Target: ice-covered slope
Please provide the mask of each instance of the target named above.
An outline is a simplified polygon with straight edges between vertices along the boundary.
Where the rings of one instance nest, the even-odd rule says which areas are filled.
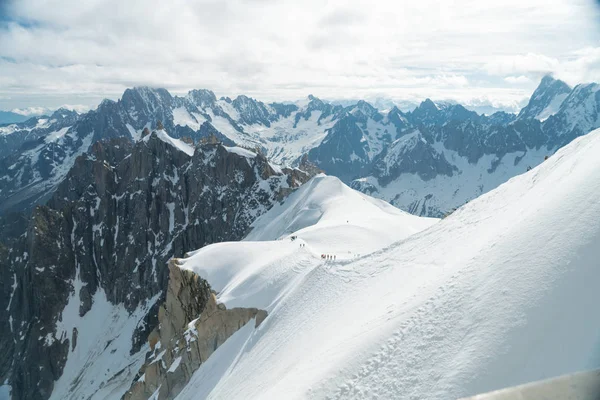
[[[271,311],[278,301],[286,292],[296,290],[297,278],[314,269],[333,262],[322,260],[321,255],[335,256],[335,262],[340,265],[378,250],[398,240],[405,238],[434,224],[436,219],[417,217],[399,210],[383,201],[371,198],[348,187],[337,178],[319,175],[301,187],[282,204],[276,206],[253,223],[253,229],[244,242],[218,243],[202,249],[185,261],[184,267],[191,269],[209,281],[213,289],[219,292],[219,300],[229,307],[250,306]]]
[[[596,222],[600,207],[597,196],[600,191],[600,129],[576,140],[530,172],[514,178],[426,230],[408,237],[389,233],[391,245],[353,260],[322,261],[312,253],[312,244],[299,230],[296,242],[287,238],[274,242],[212,245],[194,254],[184,265],[206,277],[227,304],[261,307],[268,303],[269,315],[257,330],[243,329],[237,332],[197,371],[178,399],[223,398],[233,399],[252,398],[365,398],[450,399],[600,366],[600,320],[594,317],[600,295],[593,285],[600,280],[600,226]],[[278,225],[272,213],[263,229]],[[273,230],[272,237],[282,231]]]
[[[253,223],[253,230],[245,240],[277,240],[293,233],[319,251],[338,255],[343,258],[347,258],[345,254],[357,254],[371,252],[402,238],[422,230],[437,220],[429,218],[419,218],[404,212],[383,201],[363,194],[348,187],[337,178],[324,175],[318,175],[294,193],[282,204],[275,206],[273,210]]]
[[[354,188],[388,201],[395,206],[417,215],[434,215],[441,216],[491,190],[515,176],[523,173],[542,162],[552,151],[544,147],[537,149],[533,148],[525,151],[514,151],[499,157],[495,154],[485,154],[474,163],[470,163],[467,158],[461,156],[458,152],[447,149],[439,142],[431,146],[421,140],[411,140],[414,136],[419,137],[419,131],[404,137],[395,142],[387,149],[386,154],[376,166],[382,179],[371,176],[358,179],[351,184]],[[398,170],[410,172],[397,174]]]

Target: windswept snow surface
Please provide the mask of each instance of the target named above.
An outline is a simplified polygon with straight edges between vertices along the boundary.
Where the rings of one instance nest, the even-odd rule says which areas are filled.
[[[176,139],[170,136],[163,130],[159,130],[152,133],[152,134],[156,134],[158,138],[190,156],[192,156],[195,150],[194,147],[178,139]],[[150,134],[141,140],[147,141],[150,136]]]
[[[437,219],[417,217],[402,211],[380,200],[375,199],[349,188],[337,178],[320,174],[298,189],[283,204],[275,206],[255,222],[253,230],[243,242],[228,242],[211,245],[191,254],[190,258],[184,261],[184,268],[189,268],[209,281],[213,289],[219,292],[219,301],[230,307],[255,307],[271,311],[286,292],[295,290],[300,278],[315,268],[325,266],[326,262],[320,258],[322,254],[334,255],[339,266],[378,250],[385,246],[422,230],[435,223]],[[296,236],[297,240],[291,240],[291,236]]]
[[[255,158],[257,154],[253,152],[246,149],[239,147],[235,146],[233,147],[225,147],[226,150],[231,153],[234,153],[247,158]]]
[[[544,121],[559,111],[560,107],[564,101],[568,97],[568,93],[566,93],[555,96],[547,107],[538,114],[537,114],[535,118],[541,120],[539,121]]]
[[[304,185],[294,193],[282,204],[277,205],[270,211],[253,223],[251,232],[245,240],[261,241],[282,239],[292,234],[309,243],[310,247],[320,253],[335,254],[343,259],[360,254],[367,254],[424,229],[436,222],[438,219],[417,217],[402,211],[381,200],[376,199],[349,188],[337,178],[320,174]]]
[[[328,226],[329,214],[337,212],[334,202],[329,208],[314,198],[314,207],[302,207],[301,197],[310,198],[320,185],[313,182],[293,194],[281,208],[274,208],[258,221],[250,238],[275,238],[297,227],[297,239],[257,243],[249,241],[208,246],[192,255],[183,265],[208,279],[218,292],[219,299],[230,305],[265,307],[270,314],[257,330],[240,332],[223,346],[196,372],[178,399],[209,398],[245,399],[250,398],[335,398],[452,399],[600,366],[600,319],[595,317],[600,294],[595,285],[600,281],[600,224],[596,223],[600,210],[600,129],[575,140],[541,165],[473,201],[430,228],[407,237],[404,231],[390,232],[381,249],[354,259],[322,261],[318,254],[339,230]],[[362,239],[369,248],[370,232],[389,228],[376,220]],[[340,236],[339,250],[349,238]],[[347,244],[351,250],[359,238]],[[353,213],[369,212],[354,208]]]

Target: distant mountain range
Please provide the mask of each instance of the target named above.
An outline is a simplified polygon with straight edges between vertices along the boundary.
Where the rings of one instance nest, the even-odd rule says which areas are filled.
[[[8,111],[0,111],[0,124],[4,124],[17,123],[26,121],[30,117]]]
[[[210,90],[192,90],[185,96],[172,96],[167,90],[142,87],[127,89],[119,101],[104,100],[97,109],[81,115],[61,108],[48,117],[35,117],[24,122],[0,127],[0,212],[27,209],[48,199],[65,176],[77,157],[87,151],[98,140],[121,137],[137,141],[145,128],[155,128],[159,120],[173,138],[189,137],[195,142],[212,135],[227,145],[238,145],[260,151],[274,164],[297,166],[303,156],[330,175],[334,175],[356,188],[418,215],[439,216],[543,161],[545,157],[575,138],[599,126],[597,84],[583,84],[573,88],[547,75],[518,115],[501,112],[483,116],[458,104],[425,100],[412,111],[404,112],[395,107],[383,112],[363,100],[346,106],[323,101],[311,95],[301,103],[267,103],[242,95],[232,99],[225,97],[219,99]]]
[[[185,299],[212,299],[211,287],[202,279],[177,274],[169,289],[167,261],[208,244],[247,238],[255,220],[275,207],[268,220],[278,221],[272,239],[319,221],[328,206],[324,226],[343,248],[351,241],[376,248],[399,238],[396,224],[381,230],[391,216],[404,214],[389,205],[349,189],[335,178],[322,177],[311,182],[331,182],[318,192],[294,191],[321,170],[364,192],[418,215],[440,216],[535,166],[574,139],[600,127],[600,85],[588,84],[572,87],[546,76],[520,114],[481,115],[460,105],[426,100],[407,113],[395,107],[382,112],[364,100],[348,105],[332,104],[312,96],[299,103],[264,103],[246,96],[219,99],[209,90],[192,90],[185,96],[172,96],[166,89],[129,88],[118,101],[104,100],[97,108],[82,115],[62,108],[49,115],[0,126],[0,303],[0,386],[10,386],[14,399],[111,397],[132,387],[131,398],[142,398],[163,381],[163,391],[177,391],[191,376],[169,375],[178,368],[179,341],[167,349],[157,348],[147,360],[144,354],[158,342],[146,339],[159,335],[161,339],[186,337],[180,329],[204,311],[186,308]],[[213,332],[216,339],[207,342],[211,351],[243,324],[233,324]],[[333,216],[342,233],[352,224],[361,233],[353,238],[334,233],[326,218]],[[292,193],[306,194],[300,202],[288,204],[290,212],[277,207]],[[377,221],[363,212],[365,204],[377,204]],[[183,310],[165,304],[169,294],[182,301]],[[184,362],[191,370],[207,359],[199,356]],[[331,243],[328,238],[314,254],[330,252]],[[381,233],[381,240],[369,233],[363,241],[366,225]],[[561,152],[561,157],[591,152]],[[153,363],[168,351],[164,364]],[[520,195],[529,189],[519,186],[515,192]],[[179,327],[170,332],[169,320]],[[341,207],[343,198],[355,200]],[[530,174],[523,182],[536,181]],[[276,283],[269,274],[269,287]],[[548,165],[569,165],[552,161]]]

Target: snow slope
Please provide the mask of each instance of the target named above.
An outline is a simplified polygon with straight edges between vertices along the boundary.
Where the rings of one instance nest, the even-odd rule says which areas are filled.
[[[245,240],[274,240],[283,238],[293,233],[307,243],[317,253],[330,253],[344,259],[361,254],[367,254],[426,228],[438,220],[430,218],[419,218],[400,210],[381,200],[375,199],[349,188],[337,178],[320,174],[305,184],[282,204],[274,206],[272,210],[253,223],[253,230]]]
[[[435,223],[436,219],[415,217],[384,202],[350,189],[337,178],[319,175],[295,191],[283,204],[275,206],[253,224],[253,229],[244,242],[230,242],[214,244],[192,253],[190,258],[184,261],[184,268],[190,268],[210,282],[213,289],[219,292],[219,301],[230,307],[256,307],[271,311],[278,301],[288,290],[293,290],[298,277],[326,264],[321,258],[321,254],[335,255],[339,265],[353,259],[380,249],[384,246],[422,230]],[[291,240],[292,233],[297,239]]]
[[[561,105],[567,97],[569,93],[564,93],[554,97],[547,107],[537,114],[535,118],[541,120],[539,121],[544,121],[559,111]]]
[[[50,333],[42,339],[49,343],[56,340],[63,341],[69,338],[77,341],[77,346],[70,349],[62,375],[55,383],[50,399],[81,399],[94,397],[99,398],[118,398],[125,392],[144,361],[144,355],[148,348],[147,344],[136,354],[130,355],[132,336],[137,326],[142,323],[151,306],[159,299],[158,294],[132,313],[128,312],[122,304],[114,305],[109,302],[103,290],[98,290],[93,297],[91,310],[82,317],[79,316],[79,292],[83,285],[78,272],[73,284],[74,289],[57,325],[57,336]],[[72,335],[75,330],[77,331],[76,340]]]
[[[424,180],[416,173],[404,173],[394,180],[384,186],[380,185],[376,177],[370,176],[356,180],[362,185],[366,185],[375,189],[373,196],[386,200],[395,206],[415,214],[443,215],[452,210],[451,205],[460,206],[496,188],[510,179],[527,171],[528,167],[540,164],[552,152],[545,148],[531,149],[526,152],[516,152],[505,154],[500,160],[496,154],[485,155],[478,160],[476,164],[470,164],[466,158],[460,156],[456,151],[448,150],[440,143],[436,143],[433,148],[459,170],[451,176],[440,174],[429,180]]]
[[[171,145],[190,156],[194,155],[194,147],[178,139],[172,137],[167,134],[165,130],[158,130],[151,133],[156,135],[157,137],[166,143]],[[149,141],[150,135],[149,135],[141,139],[145,142]]]
[[[177,399],[212,398],[244,399],[249,398],[296,398],[333,399],[354,398],[445,399],[461,397],[549,377],[600,366],[600,320],[594,317],[600,294],[592,285],[600,281],[600,225],[596,223],[600,208],[597,196],[600,191],[600,129],[572,142],[534,170],[517,177],[464,206],[449,217],[410,237],[403,230],[395,232],[375,218],[363,237],[365,250],[371,250],[370,233],[380,228],[390,237],[376,251],[349,259],[322,261],[313,251],[339,232],[329,228],[337,220],[335,202],[326,207],[328,196],[319,201],[319,184],[298,192],[278,209],[273,209],[257,222],[249,239],[271,239],[286,234],[289,229],[298,229],[295,242],[286,237],[279,241],[227,243],[209,246],[193,254],[183,265],[209,280],[225,304],[264,307],[270,314],[257,330],[241,329],[198,370]],[[370,203],[365,198],[365,207],[353,212],[369,214]],[[313,208],[325,209],[321,216]],[[339,249],[347,237],[340,237]]]

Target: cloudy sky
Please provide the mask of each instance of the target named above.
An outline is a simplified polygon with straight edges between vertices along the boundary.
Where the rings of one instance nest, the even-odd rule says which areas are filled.
[[[511,0],[493,1],[471,0],[441,1],[437,0],[345,1],[305,0],[0,0],[0,109],[36,107],[56,107],[66,104],[82,108],[94,106],[104,97],[117,99],[126,87],[145,85],[166,88],[175,93],[183,93],[192,88],[210,88],[218,95],[234,96],[243,93],[264,100],[294,100],[311,94],[328,99],[391,98],[396,100],[451,99],[470,104],[489,104],[513,109],[530,94],[544,74],[551,73],[571,84],[600,80],[600,9],[592,0]]]

